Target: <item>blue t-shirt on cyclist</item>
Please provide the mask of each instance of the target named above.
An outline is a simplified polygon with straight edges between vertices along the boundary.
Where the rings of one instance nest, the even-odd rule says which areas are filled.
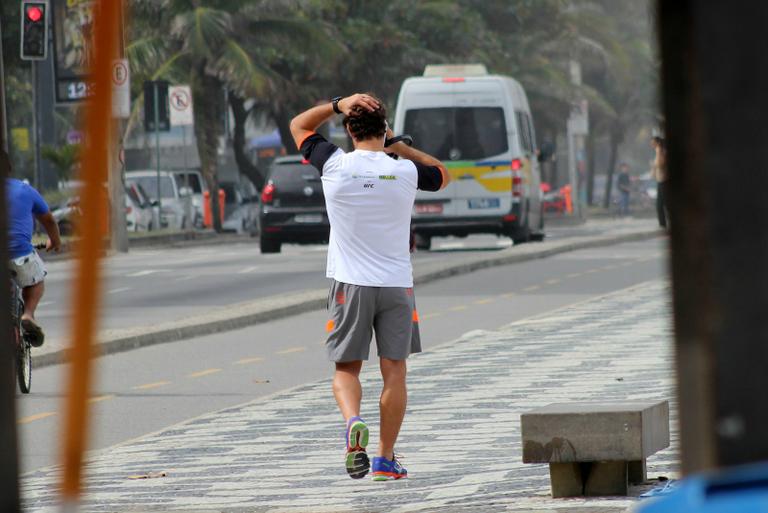
[[[36,189],[21,180],[6,177],[6,199],[8,206],[8,222],[9,258],[15,259],[32,253],[34,249],[31,242],[34,226],[34,216],[42,215],[49,212],[49,207]]]

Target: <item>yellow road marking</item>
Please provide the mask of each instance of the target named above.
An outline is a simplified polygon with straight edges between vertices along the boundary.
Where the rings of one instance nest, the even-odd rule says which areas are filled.
[[[548,285],[554,285],[560,283],[561,280],[559,279],[551,279],[544,282]]]
[[[34,421],[46,418],[58,414],[55,412],[45,412],[41,413],[22,418],[18,420],[18,424],[25,424],[30,423]]]
[[[264,361],[264,358],[258,357],[254,357],[250,358],[243,358],[233,363],[236,365],[243,365],[253,363],[258,363]]]
[[[156,388],[167,385],[171,383],[170,381],[159,381],[157,382],[149,383],[137,386],[132,387],[133,389],[138,390],[146,390]]]
[[[442,316],[443,314],[439,312],[434,312],[436,313],[431,313],[420,315],[420,319],[423,320],[436,317]]]
[[[524,289],[523,288],[523,292],[530,292],[538,290],[541,288],[539,285],[532,285],[534,286],[530,286]]]
[[[93,397],[88,400],[89,403],[96,403],[112,399],[116,396],[112,394],[107,394],[109,395],[105,395],[97,396]]]
[[[466,310],[467,308],[467,306],[463,305],[459,305],[448,309],[451,311],[459,311]]]
[[[300,347],[296,347],[285,349],[286,350],[277,351],[275,354],[281,355],[295,353],[302,352],[306,350],[306,347],[302,346],[298,346]]]
[[[494,301],[494,299],[492,298],[485,298],[487,299],[482,299],[474,301],[474,305],[475,304],[479,305],[488,304]]]
[[[222,371],[222,369],[220,368],[211,368],[209,369],[208,369],[193,373],[188,375],[189,378],[196,378],[205,376],[213,374]]]

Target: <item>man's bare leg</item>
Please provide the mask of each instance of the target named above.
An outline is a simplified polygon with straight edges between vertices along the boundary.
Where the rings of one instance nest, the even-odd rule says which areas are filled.
[[[359,416],[362,391],[359,376],[362,366],[363,361],[353,361],[351,362],[337,362],[333,382],[333,390],[336,401],[340,410],[346,421],[353,417]]]
[[[393,458],[394,448],[402,423],[405,414],[407,401],[406,374],[406,360],[393,360],[380,358],[380,367],[384,383],[380,399],[381,429],[378,454],[390,460]]]
[[[34,319],[34,315],[37,307],[44,294],[44,281],[22,289],[22,296],[24,303],[24,311],[21,319]]]

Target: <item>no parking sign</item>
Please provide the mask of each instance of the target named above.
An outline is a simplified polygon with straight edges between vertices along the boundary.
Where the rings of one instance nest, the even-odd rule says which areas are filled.
[[[194,124],[191,89],[188,85],[170,86],[168,96],[170,107],[170,122],[172,126],[184,126]]]

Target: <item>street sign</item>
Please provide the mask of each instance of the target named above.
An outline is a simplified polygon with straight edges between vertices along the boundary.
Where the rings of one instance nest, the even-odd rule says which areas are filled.
[[[112,116],[115,118],[126,118],[130,117],[131,110],[130,93],[130,73],[128,59],[118,59],[113,62],[111,73],[112,89]]]
[[[169,107],[168,94],[169,86],[167,81],[144,81],[144,123],[146,132],[163,131],[170,131]],[[157,129],[155,126],[155,121],[157,121]],[[157,98],[154,97],[157,93]]]
[[[170,120],[172,126],[186,126],[194,124],[193,108],[191,90],[190,86],[183,85],[169,87]]]

